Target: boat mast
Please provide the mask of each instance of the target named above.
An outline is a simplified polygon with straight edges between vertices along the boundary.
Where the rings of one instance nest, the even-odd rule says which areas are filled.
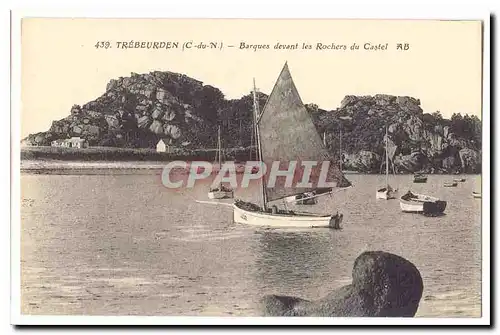
[[[218,154],[219,172],[222,168],[221,164],[222,162],[222,157],[221,138],[221,128],[219,124],[218,129]],[[221,187],[222,185],[222,181],[219,185]]]
[[[255,125],[253,120],[252,123],[251,139],[250,143],[249,158],[250,161],[252,161],[252,152],[254,145],[255,129]]]
[[[260,133],[258,127],[259,109],[259,105],[257,100],[255,78],[253,78],[253,83],[254,89],[253,87],[254,109],[254,130],[256,135],[257,155],[258,160],[262,165],[262,152],[260,140]],[[264,174],[260,179],[262,196],[263,206],[264,211],[267,211],[267,195],[265,189],[264,178]],[[262,171],[262,167],[260,167],[260,171]]]
[[[219,170],[221,167],[221,129],[219,124],[218,131],[218,156]]]
[[[388,136],[387,127],[386,125],[385,143],[385,147],[386,165],[386,182],[387,190],[389,185],[388,181],[389,167],[388,148]]]

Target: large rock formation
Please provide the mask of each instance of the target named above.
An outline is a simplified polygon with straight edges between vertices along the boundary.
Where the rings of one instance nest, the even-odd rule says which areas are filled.
[[[416,314],[423,291],[423,282],[419,271],[411,262],[397,255],[379,251],[363,253],[355,260],[352,273],[352,283],[335,290],[323,298],[316,301],[311,301],[296,297],[272,295],[264,297],[261,301],[263,315],[268,316],[298,316],[321,317],[412,317]]]
[[[327,146],[337,157],[340,150],[340,131],[342,131],[342,147],[344,168],[364,172],[379,172],[384,162],[385,129],[388,128],[389,157],[397,172],[403,173],[421,171],[432,173],[449,173],[456,172],[479,173],[481,169],[481,121],[475,116],[464,116],[455,113],[451,120],[443,119],[439,112],[429,114],[422,111],[419,100],[411,97],[382,95],[373,96],[346,96],[342,101],[339,110],[327,111],[317,108],[308,108],[319,131],[326,134]]]
[[[169,143],[179,146],[187,142],[197,146],[210,145],[212,132],[207,130],[207,126],[214,129],[218,111],[226,103],[221,92],[217,89],[203,84],[199,81],[180,74],[159,71],[140,75],[134,73],[129,77],[123,77],[109,81],[104,94],[95,100],[81,106],[76,105],[71,108],[69,116],[59,121],[54,121],[48,132],[43,137],[30,135],[27,141],[34,145],[48,145],[52,139],[80,136],[88,140],[91,145],[98,145],[128,147],[154,147],[159,139],[163,138]]]
[[[252,138],[253,102],[251,94],[232,100],[225,100],[220,90],[182,74],[155,71],[147,74],[137,74],[112,80],[107,84],[105,94],[81,106],[72,106],[67,117],[53,122],[49,131],[30,135],[22,142],[27,145],[50,145],[52,140],[77,136],[87,139],[91,146],[107,146],[145,148],[154,148],[159,138],[176,147],[213,148],[216,144],[217,125],[222,125],[224,147],[249,147]],[[431,172],[461,172],[479,173],[481,166],[481,124],[477,117],[454,115],[451,120],[443,119],[439,113],[424,114],[417,98],[379,94],[374,96],[345,96],[337,110],[326,111],[313,104],[306,105],[319,132],[326,134],[327,146],[335,159],[339,157],[340,145],[339,133],[342,129],[342,149],[345,168],[362,172],[379,172],[384,159],[384,142],[385,126],[389,127],[390,157],[398,172],[414,172],[420,170]],[[260,92],[259,102],[262,109],[268,97]]]

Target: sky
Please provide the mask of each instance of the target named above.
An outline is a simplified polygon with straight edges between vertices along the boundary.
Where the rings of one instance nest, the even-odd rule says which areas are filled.
[[[102,95],[110,79],[129,76],[131,72],[170,71],[184,74],[220,89],[228,99],[241,97],[251,91],[254,77],[259,91],[269,94],[286,60],[295,83],[304,103],[316,103],[320,108],[328,110],[338,108],[344,96],[384,94],[411,96],[420,99],[422,109],[429,114],[438,110],[446,117],[458,113],[481,116],[481,21],[396,20],[337,20],[317,19],[313,20],[269,19],[93,19],[25,18],[22,23],[21,54],[21,138],[35,132],[48,130],[52,122],[68,116],[72,105],[82,105]],[[178,42],[179,49],[117,48],[117,42],[138,42]],[[194,44],[215,42],[223,48],[189,49],[182,50],[182,45],[190,40]],[[364,50],[365,43],[387,45],[387,50]],[[269,49],[239,49],[242,42],[248,45],[269,45]],[[345,46],[347,50],[317,49],[318,44]],[[298,49],[275,49],[276,42],[285,45],[299,45]],[[95,48],[96,43],[110,41],[111,48]],[[409,50],[396,50],[397,43],[409,43]],[[349,48],[354,42],[360,47],[357,51]],[[312,49],[302,49],[303,43],[311,45]]]

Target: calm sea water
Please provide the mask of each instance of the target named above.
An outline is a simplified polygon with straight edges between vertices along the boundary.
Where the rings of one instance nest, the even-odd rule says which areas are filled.
[[[480,176],[466,176],[467,180],[454,188],[442,188],[443,182],[451,180],[454,176],[430,175],[427,184],[412,184],[410,175],[393,177],[391,184],[405,193],[408,189],[440,197],[448,202],[445,216],[433,218],[401,212],[398,200],[375,200],[375,189],[384,183],[384,177],[372,175],[347,175],[355,186],[332,196],[321,197],[318,206],[306,206],[309,211],[344,213],[343,230],[285,230],[263,229],[233,224],[231,208],[196,203],[194,199],[207,200],[208,183],[200,183],[193,189],[169,190],[162,186],[159,175],[151,174],[61,175],[23,174],[21,178],[22,205],[21,214],[22,239],[21,244],[21,304],[23,314],[128,315],[166,315],[260,316],[256,302],[265,294],[295,295],[308,299],[318,299],[334,289],[351,282],[351,271],[355,258],[364,250],[381,250],[398,254],[412,261],[419,269],[424,281],[424,292],[417,316],[454,317],[481,316],[481,199],[472,199],[472,191],[480,191]],[[236,196],[246,200],[256,200],[257,187],[236,191]]]

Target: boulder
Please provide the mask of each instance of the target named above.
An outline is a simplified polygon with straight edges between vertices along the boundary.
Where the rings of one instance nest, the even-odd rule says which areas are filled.
[[[77,134],[78,135],[82,133],[83,129],[79,126],[74,126],[72,129],[73,133]]]
[[[395,133],[397,131],[398,127],[398,125],[396,124],[392,124],[388,126],[388,133]]]
[[[391,95],[379,94],[378,94],[374,96],[375,100],[375,103],[380,106],[387,106],[395,102],[396,101],[396,97]]]
[[[161,106],[156,105],[151,115],[152,118],[155,119],[160,119],[164,114],[164,112],[161,107]]]
[[[148,105],[137,105],[135,109],[137,111],[141,113],[143,113],[147,111],[149,107]]]
[[[145,89],[143,93],[148,99],[152,99],[154,97],[155,93],[153,89]]]
[[[111,79],[109,83],[108,83],[106,87],[106,91],[108,91],[116,89],[118,85],[118,80],[112,79]]]
[[[449,139],[448,138],[450,134],[450,127],[448,126],[444,126],[443,129],[443,136],[445,139]]]
[[[118,119],[115,115],[106,115],[104,116],[109,128],[112,129],[119,129],[120,125],[120,121]]]
[[[162,101],[167,100],[170,96],[169,92],[163,89],[158,89],[156,93],[156,99],[160,101]]]
[[[45,136],[43,135],[36,135],[34,139],[35,144],[38,145],[43,145],[45,140]]]
[[[91,117],[96,118],[101,118],[102,116],[102,114],[98,112],[91,110],[87,110],[85,113]]]
[[[81,114],[81,108],[80,106],[75,104],[75,105],[72,106],[70,113],[73,115],[77,115]]]
[[[447,156],[449,157],[445,157],[442,161],[442,167],[445,171],[449,172],[453,172],[456,166],[456,161],[454,156]]]
[[[148,128],[152,121],[150,117],[146,115],[144,116],[139,117],[137,121],[139,128],[144,128],[142,129]]]
[[[481,159],[480,154],[476,151],[472,149],[468,148],[466,148],[459,151],[459,156],[461,161],[462,171],[470,173],[475,173],[479,171],[479,167],[481,164]]]
[[[269,295],[260,300],[263,316],[296,316],[319,317],[412,317],[416,314],[423,291],[423,281],[419,271],[414,264],[400,256],[381,251],[371,251],[363,253],[355,260],[352,273],[352,283],[334,290],[324,298],[315,301],[291,296]]]
[[[171,121],[176,117],[176,113],[172,110],[171,109],[167,109],[164,114],[162,119],[166,121]]]
[[[431,157],[432,156],[440,154],[445,147],[445,145],[443,137],[439,132],[434,132],[424,131],[423,133],[425,141],[427,142],[428,146],[428,153]]]
[[[341,101],[341,105],[340,107],[341,109],[351,105],[353,105],[358,101],[358,97],[352,95],[348,95],[344,97],[345,98]]]
[[[174,139],[178,139],[181,135],[181,131],[178,126],[174,125],[165,125],[164,130],[165,135],[167,135]]]
[[[186,110],[185,113],[185,118],[186,122],[189,122],[189,120],[193,120],[197,122],[203,122],[203,120],[199,117],[193,114],[194,113],[190,110]],[[174,116],[175,118],[175,115]]]
[[[407,133],[409,138],[414,141],[421,141],[423,138],[423,132],[424,126],[422,120],[416,117],[412,116],[405,122],[407,123],[403,123],[403,130]]]
[[[58,121],[53,121],[49,131],[56,134],[63,134],[66,132],[67,132],[68,127],[66,126],[65,128],[65,122],[62,120]]]
[[[420,171],[424,166],[428,159],[422,152],[414,152],[409,155],[399,155],[394,158],[394,164],[399,171],[414,172]]]
[[[100,132],[100,128],[98,126],[94,125],[88,125],[87,127],[86,125],[86,130],[90,135],[94,136],[98,136]]]
[[[345,164],[344,164],[347,169],[350,169],[363,172],[368,172],[377,171],[380,167],[380,155],[371,151],[362,150],[355,154],[344,154],[345,160]]]

